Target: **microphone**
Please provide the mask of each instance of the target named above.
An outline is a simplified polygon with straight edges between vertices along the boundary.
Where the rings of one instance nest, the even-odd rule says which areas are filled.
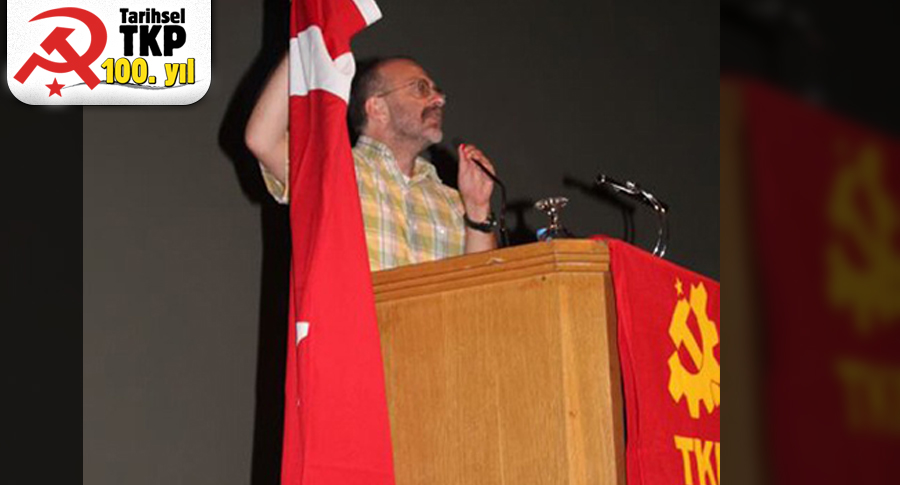
[[[496,185],[500,187],[501,201],[501,205],[498,219],[499,233],[500,237],[499,246],[501,248],[509,246],[509,237],[505,219],[505,215],[507,208],[507,197],[505,184],[481,163],[475,159],[471,159]],[[458,152],[458,147],[466,144],[461,138],[454,138],[452,142],[454,149]]]
[[[601,186],[609,186],[616,192],[623,193],[636,198],[642,202],[649,205],[657,212],[668,212],[669,206],[647,191],[634,182],[628,181],[623,183],[604,174],[599,174],[595,180],[596,185]]]
[[[656,244],[653,250],[653,254],[661,258],[665,256],[667,249],[669,234],[668,216],[670,209],[668,205],[649,192],[645,190],[637,184],[631,181],[621,182],[606,175],[601,173],[595,178],[595,185],[602,187],[608,187],[615,192],[627,195],[651,207],[657,215],[658,219],[658,231]]]

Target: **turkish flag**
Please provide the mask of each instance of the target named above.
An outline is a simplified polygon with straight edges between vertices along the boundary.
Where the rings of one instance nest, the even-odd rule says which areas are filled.
[[[350,39],[382,15],[373,0],[296,0],[292,7],[290,53],[290,219],[293,238],[289,336],[285,393],[285,411],[282,483],[294,485],[375,485],[395,483],[381,350],[361,211],[346,119],[347,102],[356,64],[350,50]]]

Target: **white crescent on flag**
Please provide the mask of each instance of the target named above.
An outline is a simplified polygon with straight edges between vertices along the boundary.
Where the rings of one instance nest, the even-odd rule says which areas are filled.
[[[317,25],[311,25],[291,38],[289,51],[290,57],[290,96],[305,96],[312,90],[320,89],[331,93],[348,103],[351,83],[356,69],[354,56],[349,51],[332,58],[325,41],[321,28]],[[371,25],[383,16],[374,0],[352,0],[367,25]]]

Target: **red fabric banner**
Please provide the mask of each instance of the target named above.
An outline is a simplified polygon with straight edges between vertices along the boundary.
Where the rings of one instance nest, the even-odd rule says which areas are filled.
[[[900,143],[755,81],[742,84],[752,189],[751,193],[766,331],[767,451],[771,461],[772,483],[895,483],[896,460],[900,451],[900,292]]]
[[[610,249],[618,318],[618,339],[626,408],[626,440],[627,478],[629,485],[720,484],[720,403],[721,399],[720,348],[720,286],[718,282],[694,273],[621,241],[606,239]]]
[[[355,69],[349,46],[352,36],[381,15],[372,0],[295,0],[292,12],[290,87],[290,214],[293,240],[290,319],[286,383],[282,483],[293,485],[386,485],[394,483],[390,431],[384,385],[383,366],[365,238],[346,118],[348,89]]]

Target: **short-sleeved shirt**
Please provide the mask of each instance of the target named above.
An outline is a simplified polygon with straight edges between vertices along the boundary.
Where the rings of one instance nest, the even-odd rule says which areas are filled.
[[[391,151],[386,145],[366,136],[361,136],[353,150],[371,271],[376,271],[405,265],[430,261],[463,254],[465,250],[465,228],[463,220],[464,209],[458,192],[442,183],[434,166],[422,157],[416,157],[412,178],[401,172]],[[285,204],[288,198],[287,189],[264,170],[266,184],[273,197]]]

